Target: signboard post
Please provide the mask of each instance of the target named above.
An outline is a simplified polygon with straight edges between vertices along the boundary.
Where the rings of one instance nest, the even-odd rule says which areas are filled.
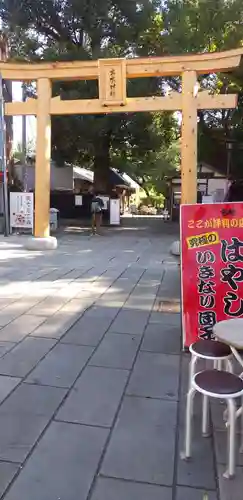
[[[183,345],[187,348],[191,343],[201,338],[212,339],[213,335],[212,329],[215,323],[222,320],[243,317],[243,203],[217,203],[219,204],[191,205],[181,205],[181,265]]]
[[[82,195],[75,195],[75,206],[82,206],[83,204],[83,199]]]
[[[120,200],[118,199],[110,199],[110,225],[120,225]]]
[[[6,133],[6,126],[4,118],[4,112],[3,89],[3,82],[1,74],[0,76],[0,171],[2,175],[3,183],[3,192],[4,214],[4,232],[5,236],[9,236],[9,215],[8,192],[7,169],[6,158],[6,149],[5,145]]]
[[[16,228],[29,229],[33,232],[33,212],[34,214],[33,205],[33,193],[21,192],[10,192],[10,228]]]

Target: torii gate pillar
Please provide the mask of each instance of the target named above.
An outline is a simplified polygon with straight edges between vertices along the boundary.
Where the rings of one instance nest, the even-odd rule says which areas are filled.
[[[49,229],[49,221],[50,217],[49,213],[50,207],[50,172],[51,150],[51,120],[50,113],[51,91],[51,81],[47,78],[40,78],[37,82],[37,93],[38,97],[37,102],[37,132],[36,155],[35,182],[35,236],[39,238],[46,238],[50,236]]]
[[[197,75],[195,71],[186,71],[182,73],[182,121],[181,154],[181,203],[186,204],[192,204],[197,202],[197,107],[196,103],[197,87]]]

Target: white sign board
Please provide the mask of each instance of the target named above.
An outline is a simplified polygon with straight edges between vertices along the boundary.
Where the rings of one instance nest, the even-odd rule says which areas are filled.
[[[118,199],[110,199],[110,225],[120,225],[120,200]]]
[[[82,206],[83,202],[82,199],[82,195],[75,195],[75,206]]]
[[[10,228],[22,228],[29,229],[33,230],[33,212],[34,214],[33,205],[33,193],[14,192],[10,192]]]
[[[211,195],[206,195],[202,196],[202,203],[205,204],[209,204],[213,203],[213,196]]]

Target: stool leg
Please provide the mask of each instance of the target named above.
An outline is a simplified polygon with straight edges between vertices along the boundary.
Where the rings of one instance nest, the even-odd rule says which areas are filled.
[[[241,404],[241,421],[240,426],[241,440],[240,449],[240,453],[243,453],[243,399],[242,397]]]
[[[233,373],[233,365],[231,360],[230,359],[226,359],[225,361],[225,365],[226,365],[225,367],[226,371],[230,372],[228,373]]]
[[[236,424],[236,404],[233,398],[227,400],[228,408],[229,423],[228,432],[228,468],[224,475],[225,478],[230,478],[234,476],[235,474],[235,446]]]
[[[193,355],[192,354],[189,368],[189,377],[188,390],[190,390],[191,389],[192,381],[196,371],[196,367],[197,361],[198,360],[197,356]]]
[[[192,424],[192,423],[193,401],[196,390],[192,387],[191,388],[188,392],[187,396],[186,415],[185,436],[185,451],[181,454],[181,458],[185,459],[190,458],[191,454],[191,444]]]
[[[196,368],[197,362],[199,358],[197,356],[193,355],[192,355],[190,363],[189,372],[189,379],[188,390],[189,392],[192,386],[192,382],[196,372]],[[192,417],[193,415],[193,408],[192,411]]]
[[[222,361],[220,358],[217,362],[217,368],[218,370],[222,370]]]
[[[204,437],[208,437],[209,433],[208,431],[209,425],[209,400],[208,396],[204,395],[203,394],[202,409],[202,434]]]
[[[225,370],[228,371],[228,372],[233,374],[233,364],[231,360],[232,359],[226,359],[225,362]],[[223,413],[223,418],[224,422],[227,422],[228,420],[228,413],[227,408]]]

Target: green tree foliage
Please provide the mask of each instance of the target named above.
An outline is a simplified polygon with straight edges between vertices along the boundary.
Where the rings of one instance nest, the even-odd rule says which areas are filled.
[[[12,56],[21,59],[67,60],[75,59],[86,60],[104,57],[125,57],[163,55],[224,50],[243,46],[243,17],[242,0],[146,0],[138,2],[131,0],[38,0],[0,0],[0,14],[11,38]],[[55,159],[83,164],[94,169],[96,178],[102,178],[106,176],[108,166],[113,166],[132,174],[146,186],[155,185],[157,189],[162,189],[165,175],[178,166],[178,123],[171,113],[153,114],[55,117],[53,121],[53,155]],[[241,156],[240,146],[243,142],[243,71],[224,75],[200,76],[201,88],[219,92],[239,92],[239,105],[236,111],[204,111],[199,113],[199,159],[214,164],[226,165],[226,142],[231,139],[234,143],[233,154],[234,173],[240,172]],[[128,96],[162,95],[168,86],[180,91],[180,77],[159,79],[143,79],[128,81]],[[60,93],[66,98],[92,98],[98,95],[97,82],[84,82],[73,83],[57,82],[53,87],[54,96]]]
[[[149,31],[145,33],[141,42],[144,48],[150,39],[158,55],[173,55],[183,53],[211,52],[231,49],[243,46],[243,17],[242,0],[166,0]],[[243,122],[243,70],[241,69],[230,73],[207,76],[203,75],[198,78],[202,89],[207,89],[211,92],[226,93],[239,93],[239,98],[237,110],[209,110],[199,112],[199,160],[207,162],[226,172],[227,160],[227,144],[232,141],[233,147],[232,152],[231,173],[233,177],[242,176]],[[171,78],[166,80],[172,89],[180,90],[180,78]]]
[[[139,42],[144,33],[150,33],[151,27],[155,24],[160,3],[155,0],[143,0],[138,3],[132,0],[38,0],[0,0],[0,14],[11,36],[12,56],[19,59],[68,60],[87,60],[105,57],[132,57],[154,52],[152,45],[148,40],[148,48]],[[108,190],[108,166],[114,166],[122,170],[128,169],[137,179],[137,166],[140,165],[141,172],[153,170],[156,163],[157,171],[161,170],[161,178],[164,165],[168,164],[168,150],[172,141],[176,141],[178,124],[170,113],[160,115],[160,125],[164,130],[159,129],[157,115],[146,113],[137,115],[119,114],[114,115],[57,117],[53,118],[52,129],[52,147],[53,158],[59,162],[81,163],[94,169],[96,182],[99,186],[105,183]],[[94,98],[98,96],[97,82],[84,81],[72,83],[56,82],[53,86],[53,95],[61,94],[65,99]],[[163,82],[159,79],[143,79],[128,82],[128,96],[159,95],[163,92]],[[171,155],[172,164],[176,162],[176,156]],[[159,161],[162,156],[162,151],[166,151],[166,157]]]

